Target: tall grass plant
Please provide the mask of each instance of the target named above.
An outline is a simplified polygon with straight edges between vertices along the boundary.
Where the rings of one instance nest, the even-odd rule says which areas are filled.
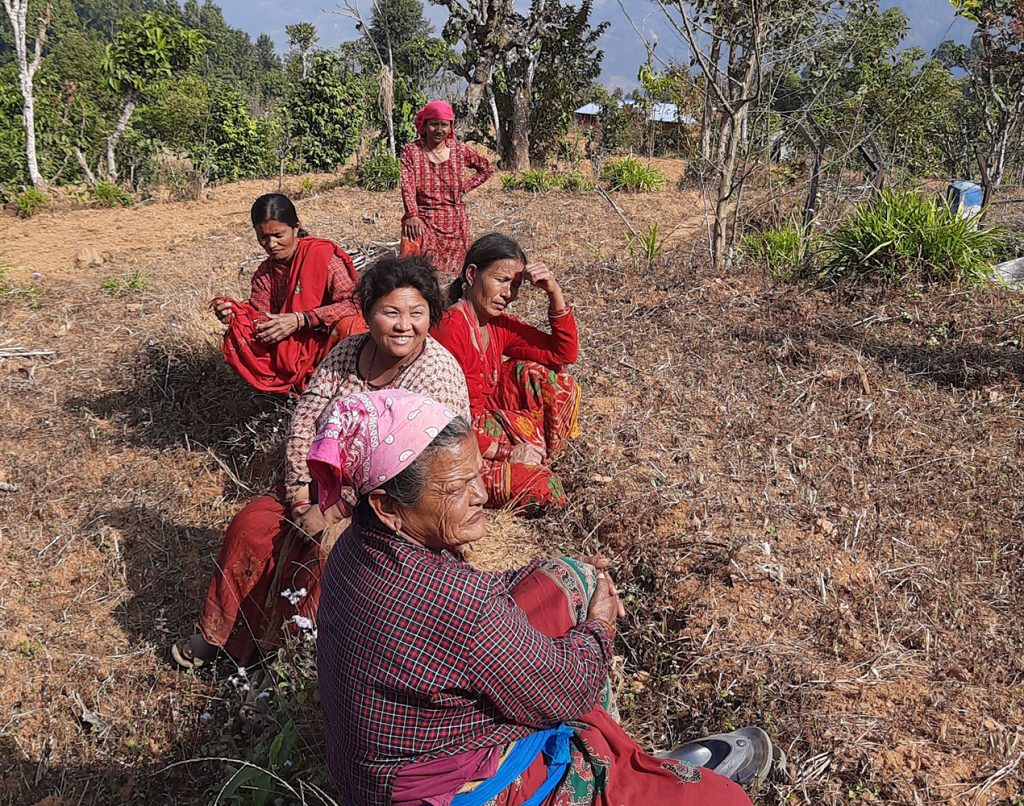
[[[860,205],[830,233],[823,238],[821,278],[835,282],[848,281],[863,283],[897,284],[909,281],[932,282],[964,286],[977,285],[992,278],[992,263],[1000,249],[1002,237],[998,231],[980,226],[976,219],[965,218],[941,201],[932,201],[912,191],[884,191],[872,200]]]

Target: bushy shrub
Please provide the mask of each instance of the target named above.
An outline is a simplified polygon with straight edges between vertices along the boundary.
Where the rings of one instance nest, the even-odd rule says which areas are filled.
[[[891,284],[912,280],[974,286],[991,278],[993,259],[999,250],[1002,238],[997,231],[977,226],[977,220],[966,219],[943,202],[929,200],[917,193],[906,191],[884,191],[872,200],[860,205],[824,240],[822,278],[835,281],[845,280]]]
[[[46,195],[30,186],[14,197],[14,204],[19,216],[26,218],[30,218],[46,205],[48,200]]]
[[[602,172],[602,177],[608,184],[610,190],[632,192],[651,192],[661,190],[666,186],[667,180],[657,169],[645,165],[634,157],[626,157],[610,162]]]
[[[570,192],[588,192],[594,190],[595,184],[593,180],[581,171],[576,169],[572,169],[564,172],[559,176],[560,184],[563,190]]]
[[[790,224],[749,235],[741,242],[741,253],[753,260],[762,263],[773,278],[785,280],[794,280],[813,272],[814,265],[815,241],[813,235],[808,235],[802,226],[795,224]]]
[[[106,207],[129,206],[135,201],[132,196],[116,183],[108,180],[100,180],[91,188],[90,195],[101,206]]]
[[[379,150],[370,157],[359,164],[356,173],[356,181],[359,187],[374,191],[387,191],[398,187],[400,180],[400,160],[384,150]]]

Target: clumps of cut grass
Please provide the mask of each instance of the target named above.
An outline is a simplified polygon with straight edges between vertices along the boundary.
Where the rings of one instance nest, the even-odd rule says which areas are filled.
[[[636,192],[653,192],[665,189],[668,179],[655,168],[645,165],[639,160],[632,156],[611,161],[602,172],[602,178],[608,185],[608,189],[613,191]]]

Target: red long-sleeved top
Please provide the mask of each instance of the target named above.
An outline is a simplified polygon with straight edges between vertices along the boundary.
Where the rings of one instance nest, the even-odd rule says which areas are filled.
[[[464,299],[447,310],[438,326],[430,334],[451,353],[461,366],[466,377],[471,414],[475,417],[487,409],[495,407],[492,400],[498,381],[498,371],[504,358],[533,361],[557,370],[576,361],[578,356],[578,329],[571,309],[548,318],[552,333],[546,333],[526,322],[504,313],[488,324],[490,342],[484,349],[474,314],[468,309],[469,303]],[[485,435],[477,433],[481,451],[485,453],[489,446]]]

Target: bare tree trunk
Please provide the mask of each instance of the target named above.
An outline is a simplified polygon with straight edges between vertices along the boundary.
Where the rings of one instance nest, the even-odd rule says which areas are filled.
[[[495,96],[493,88],[489,88],[488,93],[488,97],[495,134],[495,143],[501,144],[503,141],[503,130]]]
[[[107,162],[106,169],[108,178],[113,181],[117,179],[117,169],[115,156],[116,146],[126,130],[129,121],[136,107],[136,100],[130,96],[126,101],[124,107],[117,123],[107,142]]]
[[[482,54],[477,61],[467,88],[467,107],[465,115],[458,123],[457,131],[459,138],[464,137],[474,124],[485,90],[490,82],[492,77],[496,59],[491,53],[487,52]]]
[[[536,58],[529,55],[524,75],[512,90],[512,118],[509,124],[508,150],[502,156],[507,168],[515,171],[521,171],[530,168],[529,136],[530,122],[530,107],[532,100],[532,88],[536,65]]]
[[[386,123],[389,151],[392,157],[396,157],[396,142],[393,117],[394,111],[394,76],[392,68],[388,65],[382,65],[379,83],[379,90],[382,113]]]
[[[27,19],[29,0],[3,0],[4,7],[12,25],[18,69],[19,87],[23,100],[23,118],[26,135],[26,162],[30,179],[34,187],[39,190],[45,189],[47,183],[39,170],[35,131],[34,108],[34,77],[40,64],[47,31],[52,15],[52,5],[48,2],[43,16],[39,21],[31,62],[29,58],[27,39]]]
[[[80,148],[76,147],[73,150],[74,156],[80,167],[89,185],[96,185],[96,179],[95,175],[89,166]]]

